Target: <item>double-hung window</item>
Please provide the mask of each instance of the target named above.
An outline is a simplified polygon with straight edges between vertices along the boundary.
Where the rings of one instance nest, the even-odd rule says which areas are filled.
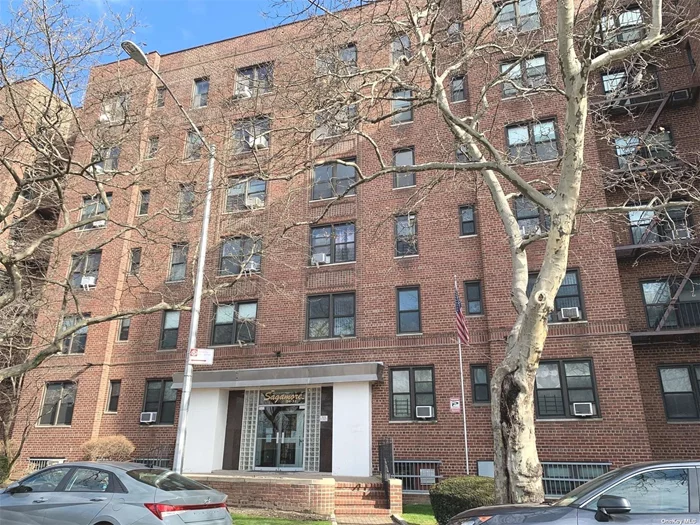
[[[70,286],[75,289],[81,288],[85,290],[90,290],[96,286],[99,273],[102,251],[92,251],[84,253],[72,255],[70,282]]]
[[[120,146],[113,146],[111,147],[107,147],[99,148],[95,153],[92,160],[94,167],[94,171],[98,174],[105,172],[110,172],[117,171],[118,167],[120,152]]]
[[[243,272],[256,272],[260,271],[262,251],[262,238],[240,237],[226,239],[222,242],[219,269],[219,275],[226,276],[237,275]]]
[[[549,160],[557,158],[558,154],[557,137],[555,124],[555,120],[542,120],[544,121],[531,122],[507,127],[507,141],[510,158],[514,161],[523,163]]]
[[[407,288],[401,288],[397,289],[397,333],[401,334],[412,333],[421,333],[420,303],[419,287],[409,287]]]
[[[615,146],[618,163],[620,169],[633,169],[646,166],[652,161],[661,162],[675,159],[675,151],[673,139],[671,133],[667,128],[660,131],[647,134],[643,143],[640,136],[636,135],[628,135],[615,138]]]
[[[554,300],[554,310],[549,317],[549,322],[556,320],[565,320],[559,318],[560,311],[564,308],[578,308],[581,320],[585,318],[585,313],[583,307],[582,295],[578,270],[567,270],[563,280]],[[537,277],[536,273],[529,274],[527,289],[527,295],[529,296],[535,284]]]
[[[514,199],[514,208],[516,219],[522,235],[527,236],[540,234],[549,231],[550,227],[550,218],[547,212],[525,196],[521,195]]]
[[[191,218],[194,214],[195,200],[195,196],[194,185],[190,184],[180,184],[178,196],[178,217],[181,219]]]
[[[165,102],[166,88],[163,86],[159,86],[156,91],[155,102],[155,106],[156,108],[160,108],[165,106]]]
[[[108,402],[106,412],[112,413],[116,413],[118,410],[118,406],[120,394],[121,386],[121,380],[111,380],[109,385]]]
[[[472,399],[474,403],[486,403],[490,402],[490,386],[488,365],[484,364],[471,365]]]
[[[323,75],[333,74],[340,75],[345,75],[354,73],[357,69],[357,48],[355,44],[351,43],[341,47],[331,50],[324,51],[319,53],[316,58],[316,69],[318,74]]]
[[[467,308],[465,314],[468,315],[479,315],[483,314],[483,309],[481,285],[481,281],[469,281],[464,283],[466,304]]]
[[[151,159],[155,158],[159,148],[159,136],[152,136],[148,138],[147,148],[146,148],[145,159]]]
[[[356,190],[352,187],[356,181],[356,172],[355,167],[337,162],[333,162],[319,165],[314,168],[312,194],[312,200],[316,200],[332,198],[342,195],[354,195]],[[354,163],[356,159],[352,158],[350,159],[343,159],[343,162]]]
[[[131,321],[131,318],[124,318],[119,320],[117,341],[122,342],[128,341],[129,337]]]
[[[666,415],[668,420],[700,420],[700,364],[693,365],[675,365],[663,366],[659,368],[662,392]]]
[[[307,338],[314,339],[355,336],[355,292],[351,293],[343,293],[309,296],[307,306]]]
[[[271,63],[266,64],[261,64],[244,68],[238,70],[236,76],[236,84],[235,93],[238,97],[243,98],[259,95],[272,91],[273,73],[273,68]]]
[[[197,108],[206,107],[208,103],[209,83],[209,79],[205,77],[194,80],[194,85],[192,108]]]
[[[519,31],[531,31],[540,27],[540,17],[538,9],[537,0],[508,0],[495,3],[495,8],[497,12],[497,23],[499,31],[504,31],[512,29]]]
[[[71,425],[77,389],[77,385],[72,382],[52,382],[46,384],[40,417],[39,420],[39,425],[53,426],[62,425],[66,426]]]
[[[659,90],[658,76],[656,70],[650,66],[642,70],[623,71],[615,70],[602,74],[602,81],[604,93],[608,99],[615,99],[637,94],[643,96],[647,93],[655,92]]]
[[[170,265],[167,282],[172,282],[185,281],[188,252],[188,243],[176,243],[171,246],[171,252]]]
[[[390,420],[430,420],[435,419],[435,384],[433,367],[390,368]],[[427,417],[424,407],[431,407],[432,417]],[[419,415],[417,407],[422,407]]]
[[[212,341],[212,345],[224,345],[249,344],[255,342],[256,328],[257,302],[241,302],[243,303],[223,304],[217,305],[215,309],[214,322]]]
[[[466,100],[465,81],[465,77],[461,75],[460,76],[456,76],[451,79],[451,96],[452,102],[460,102]]]
[[[81,221],[90,219],[99,215],[104,215],[107,211],[107,207],[100,194],[94,196],[83,197],[83,206],[82,206],[80,219]],[[102,228],[106,226],[106,219],[89,222],[80,228],[84,230]],[[112,197],[112,193],[110,192],[106,194],[107,203],[111,205]]]
[[[84,354],[85,352],[88,330],[88,326],[83,326],[64,338],[62,342],[61,354]],[[73,315],[69,315],[64,317],[62,324],[62,333],[72,328],[78,323],[88,316]]]
[[[397,36],[392,42],[391,47],[391,59],[392,65],[399,63],[403,57],[406,61],[412,57],[411,44],[409,36],[405,34]]]
[[[502,84],[503,88],[503,97],[509,97],[517,95],[524,89],[536,88],[547,83],[546,61],[544,54],[520,61],[512,62],[505,62],[500,65],[500,72],[508,80]]]
[[[642,282],[642,293],[647,315],[648,326],[652,329],[656,329],[663,318],[662,329],[694,328],[700,326],[700,277],[694,276],[687,280],[679,293],[679,288],[683,281],[679,279],[667,279]],[[675,303],[668,309],[672,299],[678,292],[678,296]]]
[[[399,88],[392,91],[391,106],[392,120],[392,124],[398,124],[413,121],[412,94],[411,90]]]
[[[395,256],[400,257],[418,254],[417,216],[414,213],[395,217]]]
[[[459,207],[460,217],[460,236],[475,235],[476,233],[475,218],[473,205],[467,205]]]
[[[226,203],[225,208],[227,213],[236,211],[240,211],[250,209],[258,209],[264,207],[265,203],[267,185],[265,180],[249,176],[242,177],[233,177],[229,178],[226,196]]]
[[[142,248],[138,247],[139,248],[132,248],[130,252],[129,270],[128,273],[130,275],[138,275],[140,271],[142,252]]]
[[[139,199],[138,212],[138,216],[147,215],[149,210],[150,196],[150,190],[141,190],[139,194]]]
[[[236,122],[233,127],[234,153],[241,154],[269,148],[271,140],[271,120],[269,116],[260,116],[242,120]]]
[[[178,335],[180,322],[180,311],[169,310],[163,312],[163,318],[160,343],[160,349],[168,350],[169,349],[175,349],[177,346]]]
[[[128,110],[129,102],[128,94],[118,94],[108,98],[102,102],[102,112],[100,117],[100,121],[112,125],[125,123]]]
[[[197,130],[189,130],[186,135],[185,156],[185,161],[192,161],[201,159],[201,154],[204,144],[200,136],[201,128]]]
[[[311,263],[323,261],[325,263],[341,263],[355,261],[356,256],[355,249],[355,224],[351,223],[319,226],[311,228]]]
[[[597,416],[599,412],[591,360],[565,360],[563,361],[544,361],[540,362],[535,381],[535,401],[537,417],[542,418],[560,418],[575,417],[574,410],[574,403],[591,403],[592,416]]]
[[[672,207],[658,212],[650,211],[629,211],[628,216],[631,229],[633,244],[647,244],[692,238],[692,232],[691,211],[689,207]]]
[[[640,8],[636,6],[630,6],[616,13],[609,13],[601,17],[600,27],[601,37],[604,44],[608,46],[623,45],[639,41],[643,39],[646,33],[643,14]]]
[[[160,379],[156,380],[147,380],[143,408],[143,412],[157,412],[155,424],[171,425],[174,424],[175,416],[175,408],[177,396],[177,391],[172,388],[172,381],[167,379]]]
[[[406,148],[395,150],[393,153],[393,162],[394,166],[412,166],[415,164],[414,155],[414,149],[412,148]],[[416,173],[411,171],[409,172],[396,172],[394,175],[394,188],[412,187],[416,185]]]
[[[317,111],[314,115],[315,124],[312,139],[319,140],[343,135],[353,128],[357,120],[357,104],[353,104]]]

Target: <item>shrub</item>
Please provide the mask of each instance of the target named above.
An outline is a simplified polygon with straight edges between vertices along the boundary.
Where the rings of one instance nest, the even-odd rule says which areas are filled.
[[[127,461],[130,459],[135,447],[125,436],[118,435],[106,436],[93,439],[82,444],[81,448],[83,453],[84,460],[89,461]]]
[[[493,504],[495,487],[493,478],[473,476],[455,477],[444,480],[430,489],[430,499],[435,517],[440,525],[444,525],[454,516],[460,512],[474,508]]]

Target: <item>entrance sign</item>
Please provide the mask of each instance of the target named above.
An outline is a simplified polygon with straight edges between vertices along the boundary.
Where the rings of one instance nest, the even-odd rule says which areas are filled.
[[[261,392],[261,400],[260,404],[265,405],[287,405],[304,404],[306,391],[305,390],[293,391],[271,390],[269,391]]]
[[[213,365],[214,349],[204,348],[191,348],[190,351],[190,363],[193,365]]]
[[[453,413],[460,413],[461,411],[461,403],[459,398],[453,397],[454,398],[450,398],[450,411]]]

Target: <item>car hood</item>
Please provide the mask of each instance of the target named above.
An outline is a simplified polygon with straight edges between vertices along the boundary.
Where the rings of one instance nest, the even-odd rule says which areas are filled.
[[[542,504],[516,504],[512,505],[481,507],[462,512],[451,519],[449,525],[458,525],[462,522],[474,517],[483,516],[491,516],[486,525],[493,525],[527,523],[544,523],[559,520],[575,510],[569,507],[554,507]]]

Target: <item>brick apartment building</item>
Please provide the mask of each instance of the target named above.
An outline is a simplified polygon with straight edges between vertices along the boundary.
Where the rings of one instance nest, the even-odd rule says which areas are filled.
[[[379,167],[371,145],[355,135],[329,139],[287,119],[293,111],[292,85],[316,66],[292,44],[309,29],[301,22],[167,54],[149,53],[149,60],[218,150],[207,268],[208,284],[221,288],[204,300],[198,335],[199,347],[215,347],[214,365],[196,367],[185,451],[185,472],[284,470],[367,476],[378,470],[378,443],[391,437],[396,461],[424,462],[445,477],[465,472],[462,414],[450,410],[451,399],[460,397],[460,374],[454,324],[453,274],[459,281],[472,340],[464,353],[470,472],[489,475],[492,453],[488,381],[515,316],[510,300],[510,267],[506,237],[490,196],[471,174],[447,178],[406,215],[406,201],[436,174],[429,172],[371,180],[337,202],[329,200],[355,173],[332,160],[353,158],[368,174]],[[571,247],[568,273],[559,294],[537,381],[537,439],[547,478],[574,478],[639,460],[700,457],[700,351],[700,304],[693,291],[695,266],[691,213],[658,221],[646,214],[580,220]],[[124,122],[134,116],[127,138],[104,156],[112,172],[110,221],[60,240],[54,251],[58,274],[68,274],[73,254],[110,237],[119,225],[148,224],[149,238],[131,230],[92,252],[76,274],[77,284],[91,276],[80,296],[82,311],[94,315],[188,297],[199,230],[207,160],[171,98],[149,72],[127,59],[93,69],[82,114],[84,126],[105,127],[105,92],[116,108],[129,96]],[[93,437],[122,434],[137,444],[136,458],[149,458],[174,445],[190,312],[167,311],[93,326],[69,340],[65,354],[54,357],[31,374],[37,422],[22,452],[28,462],[79,458],[80,444]],[[582,200],[592,207],[624,203],[629,197],[611,183],[622,169],[644,171],[652,158],[665,166],[698,151],[700,73],[696,66],[700,44],[695,40],[676,49],[665,49],[651,89],[612,104],[604,92],[620,80],[615,71],[596,81],[594,103],[605,110],[623,138],[614,143],[603,137],[592,117],[588,130]],[[456,148],[439,116],[429,107],[416,107],[394,120],[367,125],[382,151],[408,161],[453,160]],[[506,151],[509,138],[563,121],[564,102],[545,93],[519,98],[499,84],[502,95],[488,112],[493,143]],[[346,41],[339,59],[366,65],[392,60],[391,38],[370,33]],[[504,14],[501,22],[537,32],[555,25],[553,0],[519,1],[517,15]],[[490,67],[473,67],[452,82],[454,111],[470,114]],[[527,180],[546,176],[557,167],[548,145],[520,170]],[[516,198],[517,219],[526,231],[546,227],[546,216]],[[555,75],[558,68],[553,48],[523,69],[523,75]],[[94,193],[83,179],[71,182],[72,212],[78,214]],[[93,143],[78,139],[73,156],[88,164],[94,153]],[[645,23],[638,7],[630,6],[625,19],[631,35]],[[542,247],[537,242],[528,248],[531,270],[541,265]],[[255,122],[250,143],[241,142],[240,119]],[[285,179],[291,161],[305,163],[305,175]],[[634,139],[655,136],[642,161]],[[577,308],[570,320],[559,318],[561,308]],[[126,165],[139,166],[125,178],[118,173]],[[360,18],[370,6],[342,14]],[[47,311],[44,321],[49,327],[60,321]],[[270,175],[267,181],[250,175],[260,170]]]

